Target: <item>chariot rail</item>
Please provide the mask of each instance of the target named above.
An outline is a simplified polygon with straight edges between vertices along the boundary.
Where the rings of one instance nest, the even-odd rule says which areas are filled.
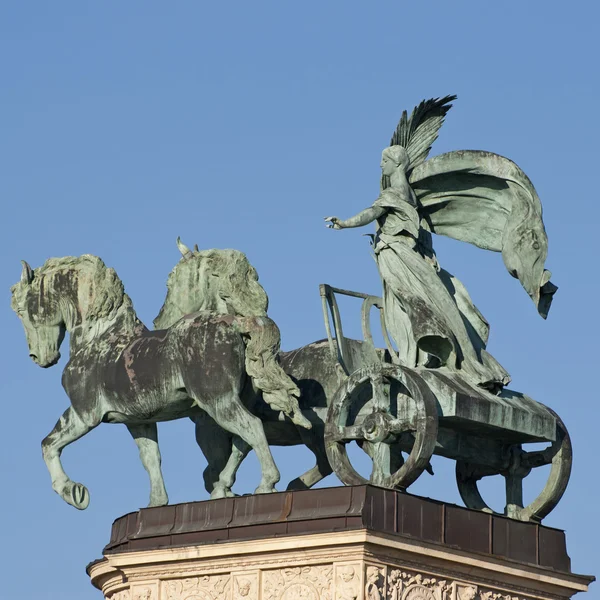
[[[361,326],[366,350],[375,365],[381,361],[372,337],[370,318],[371,309],[375,306],[379,311],[381,329],[386,346],[394,363],[398,363],[397,354],[392,345],[385,324],[385,316],[382,297],[338,288],[325,284],[320,284],[319,288],[322,302],[323,316],[331,353],[348,376],[355,370],[351,354],[345,337],[344,337],[340,312],[336,298],[336,294],[343,295],[363,300],[361,310]],[[331,326],[330,314],[333,321],[333,333]]]
[[[403,365],[391,343],[385,324],[384,303],[381,297],[320,284],[320,294],[331,359],[338,370],[340,384],[329,405],[325,428],[325,447],[330,464],[341,481],[348,485],[371,483],[390,489],[406,489],[426,470],[431,471],[430,460],[433,454],[456,460],[456,483],[466,507],[492,512],[478,490],[478,481],[487,476],[502,475],[506,483],[506,516],[523,521],[539,521],[551,511],[564,493],[571,471],[571,445],[568,433],[560,418],[549,408],[522,394],[505,389],[497,395],[476,386],[458,373],[445,368],[433,369]],[[337,298],[337,294],[362,300],[361,314],[362,342],[345,337]],[[532,469],[544,465],[552,466],[544,490],[529,504],[524,504],[522,482]],[[368,480],[357,472],[345,447],[353,440],[373,459],[373,470]],[[375,346],[371,329],[370,316],[372,307],[378,308],[382,333],[388,352]],[[523,443],[548,441],[551,445],[542,451],[525,451]]]

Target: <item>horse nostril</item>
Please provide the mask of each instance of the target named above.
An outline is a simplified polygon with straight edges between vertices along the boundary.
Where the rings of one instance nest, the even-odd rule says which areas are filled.
[[[35,362],[37,362],[37,360],[38,360],[36,355],[34,354],[29,354],[30,358]]]

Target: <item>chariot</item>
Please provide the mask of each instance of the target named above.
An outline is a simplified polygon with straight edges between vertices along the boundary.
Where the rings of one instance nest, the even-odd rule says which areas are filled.
[[[386,331],[382,298],[340,289],[323,284],[320,288],[325,323],[331,356],[342,373],[342,383],[330,401],[325,426],[325,444],[328,458],[335,473],[345,485],[369,483],[389,489],[406,489],[426,470],[431,470],[430,461],[433,454],[455,460],[458,489],[466,507],[492,512],[478,489],[478,481],[487,476],[502,475],[506,484],[506,516],[523,521],[541,521],[556,505],[565,491],[571,471],[572,451],[569,435],[561,419],[549,408],[523,394],[505,389],[496,394],[471,384],[457,373],[444,368],[408,368],[402,365]],[[336,295],[350,296],[362,300],[361,318],[363,341],[353,340],[344,336],[341,317]],[[550,473],[542,492],[526,506],[523,501],[523,480],[534,468],[550,465]],[[372,458],[373,467],[369,481],[353,465],[347,446],[353,440]],[[371,329],[371,309],[378,309],[386,349],[376,348]],[[550,444],[543,450],[526,450],[526,445],[545,441]]]

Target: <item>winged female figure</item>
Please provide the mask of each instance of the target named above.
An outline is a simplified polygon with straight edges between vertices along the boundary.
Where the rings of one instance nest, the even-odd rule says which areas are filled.
[[[518,279],[534,302],[540,315],[546,318],[556,287],[549,281],[551,273],[543,268],[547,253],[547,238],[543,224],[541,204],[532,183],[516,164],[500,155],[479,151],[454,151],[426,160],[455,95],[421,102],[409,117],[405,111],[381,160],[382,177],[380,194],[371,207],[346,220],[326,216],[329,228],[338,229],[360,227],[376,222],[376,233],[373,243],[376,260],[383,284],[384,310],[387,328],[398,348],[398,361],[407,366],[446,367],[462,374],[481,387],[497,392],[510,381],[509,373],[485,350],[490,326],[474,305],[461,282],[439,266],[432,244],[432,233],[444,235],[489,250],[502,252],[504,262],[510,274]]]

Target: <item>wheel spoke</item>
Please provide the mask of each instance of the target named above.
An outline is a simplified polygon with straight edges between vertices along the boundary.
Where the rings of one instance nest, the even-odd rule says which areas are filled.
[[[381,487],[405,489],[413,483],[428,465],[436,444],[438,424],[438,411],[435,396],[417,372],[398,365],[381,364],[367,366],[352,373],[340,387],[330,402],[325,433],[326,450],[331,465],[341,481],[349,485],[356,485],[370,482]],[[348,453],[348,443],[354,440],[371,457],[373,464],[370,480],[365,479],[352,465]],[[358,405],[357,415],[351,409],[355,399],[363,397],[369,386],[372,395],[368,403]],[[406,460],[400,453],[405,445],[408,453]],[[407,389],[406,399],[397,391]],[[349,418],[355,419],[353,424],[348,423]]]
[[[385,486],[390,476],[390,453],[391,449],[390,445],[383,442],[371,443],[371,450],[370,454],[373,461],[373,467],[370,480],[375,485]]]
[[[362,425],[353,425],[351,426],[340,427],[333,431],[330,431],[330,438],[332,441],[339,442],[356,440],[360,440],[364,439],[365,435]]]
[[[552,446],[540,451],[525,452],[521,459],[521,464],[528,468],[534,468],[550,464],[558,449],[555,447]]]
[[[390,433],[398,434],[417,431],[419,427],[419,418],[416,413],[409,419],[394,419],[390,421],[389,425]]]
[[[389,388],[389,384],[386,384],[382,376],[379,374],[372,378],[371,382],[373,397],[373,408],[385,411],[389,411],[390,407]]]

